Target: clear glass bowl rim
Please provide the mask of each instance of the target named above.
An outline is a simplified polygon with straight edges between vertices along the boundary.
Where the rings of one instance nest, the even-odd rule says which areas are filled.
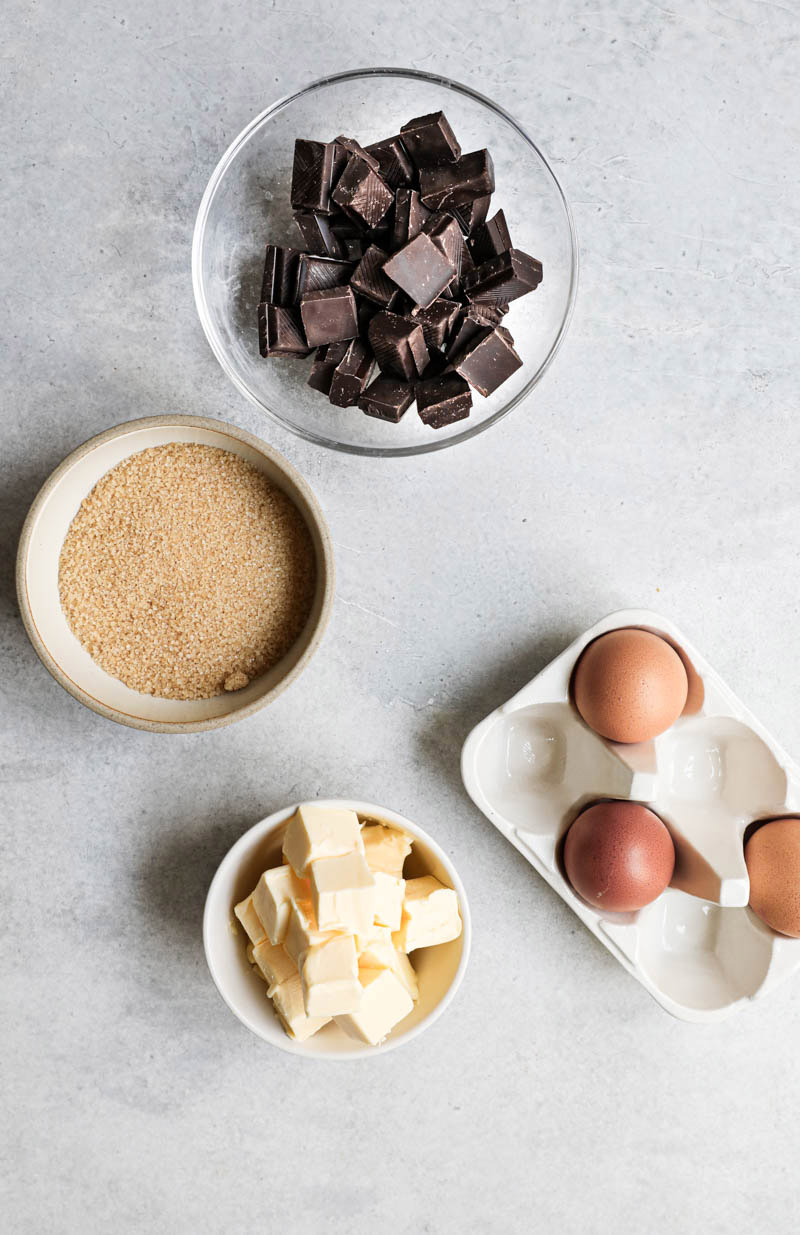
[[[410,456],[440,450],[471,439],[488,429],[506,416],[531,393],[549,368],[566,334],[575,305],[578,277],[578,240],[571,209],[561,186],[547,159],[522,125],[504,108],[476,90],[442,75],[402,67],[373,67],[356,69],[323,77],[277,100],[260,113],[242,130],[225,151],[210,177],[199,206],[192,242],[192,281],[198,316],[209,344],[224,372],[244,397],[284,428],[312,443],[342,452],[366,456],[391,457]],[[421,80],[466,96],[498,115],[530,146],[544,167],[561,202],[570,235],[570,281],[567,302],[556,336],[545,358],[526,385],[493,415],[453,436],[400,447],[380,447],[339,442],[308,430],[292,422],[253,393],[232,368],[214,330],[205,296],[201,272],[201,256],[209,212],[216,193],[228,168],[255,130],[297,100],[329,85],[370,77],[394,77]]]

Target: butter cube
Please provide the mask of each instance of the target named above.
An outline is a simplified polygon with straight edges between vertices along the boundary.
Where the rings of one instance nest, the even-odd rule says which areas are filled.
[[[392,946],[392,932],[390,928],[374,923],[367,931],[356,933],[356,947],[359,955],[367,948],[375,943],[384,943]]]
[[[363,846],[357,814],[353,811],[342,809],[330,809],[311,804],[299,807],[287,826],[283,844],[283,855],[298,876],[306,875],[309,864],[318,859],[336,857],[356,851],[363,854]]]
[[[265,938],[266,934],[265,928],[255,909],[252,895],[234,906],[234,913],[244,929],[248,937],[253,944],[258,943]]]
[[[367,945],[359,954],[359,966],[364,969],[391,969],[403,984],[414,1002],[419,998],[419,990],[417,976],[407,955],[397,950],[391,942],[376,941]]]
[[[357,1011],[361,1000],[362,989],[358,979],[358,961],[354,936],[336,935],[323,943],[314,945],[306,952],[301,972],[302,985],[306,1013],[310,1016],[330,1016]]]
[[[439,945],[459,937],[462,927],[459,911],[457,894],[431,875],[406,881],[402,922],[399,930],[393,934],[393,941],[398,950],[408,954],[418,948]]]
[[[349,1036],[375,1046],[383,1041],[390,1031],[413,1010],[413,1000],[398,976],[391,969],[359,969],[359,978],[363,991],[360,1005],[357,1011],[335,1017],[336,1024]]]
[[[377,924],[388,927],[392,930],[398,930],[401,925],[405,886],[405,881],[401,878],[397,878],[379,870],[374,872],[375,888],[376,886],[374,919]]]
[[[361,835],[366,859],[371,870],[384,872],[397,878],[401,876],[405,859],[411,850],[412,840],[408,835],[396,829],[379,824],[365,824],[361,831]]]
[[[308,882],[299,879],[288,864],[265,871],[261,876],[252,894],[253,906],[266,931],[271,943],[275,945],[283,943],[288,925],[291,904],[292,900],[304,895],[308,895]]]
[[[310,866],[311,895],[315,914],[320,929],[343,930],[353,934],[367,932],[373,923],[376,903],[376,891],[375,880],[361,852],[353,852],[340,856],[313,860]]]
[[[248,949],[248,956],[266,981],[268,985],[268,994],[272,995],[272,990],[297,972],[296,966],[281,945],[275,946],[266,939],[259,944]]]
[[[288,926],[284,943],[285,950],[299,971],[302,967],[304,959],[310,948],[325,942],[332,937],[332,932],[319,931],[311,900],[302,898],[292,902]]]
[[[296,973],[273,989],[272,996],[273,1006],[289,1038],[302,1042],[309,1038],[330,1021],[330,1017],[324,1016],[313,1017],[307,1015],[305,1009],[300,975]]]

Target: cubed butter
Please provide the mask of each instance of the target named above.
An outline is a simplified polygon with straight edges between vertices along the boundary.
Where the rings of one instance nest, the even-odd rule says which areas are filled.
[[[272,989],[288,979],[298,970],[282,945],[272,945],[267,938],[259,944],[252,947],[251,960],[268,984],[268,994],[272,995]]]
[[[292,902],[284,946],[288,955],[299,971],[306,954],[310,948],[325,942],[332,937],[333,932],[322,932],[318,927],[312,903],[309,899],[302,898]]]
[[[390,1031],[413,1010],[413,1000],[397,974],[390,969],[367,969],[359,968],[359,977],[362,988],[361,1002],[357,1011],[335,1017],[336,1024],[349,1036],[375,1046],[383,1041]]]
[[[386,943],[392,946],[392,932],[390,928],[379,925],[373,922],[369,929],[356,935],[356,946],[359,956],[366,948],[375,943]]]
[[[308,882],[298,878],[290,865],[284,865],[266,871],[261,875],[252,895],[254,909],[265,928],[270,941],[274,945],[282,944],[286,934],[292,901],[308,894]]]
[[[296,1041],[304,1042],[330,1021],[330,1017],[324,1016],[313,1017],[306,1014],[301,981],[299,973],[295,973],[285,981],[273,989],[272,998],[274,1008],[288,1035]]]
[[[357,1011],[362,995],[362,988],[358,979],[358,961],[354,936],[340,934],[309,948],[304,957],[301,975],[306,1014],[310,1016],[331,1016]]]
[[[460,937],[462,926],[459,911],[457,894],[433,876],[425,876],[406,881],[401,928],[393,934],[393,942],[400,951],[408,953],[418,948],[439,945]]]
[[[359,954],[359,966],[364,969],[391,969],[402,982],[414,1002],[419,998],[419,990],[417,976],[407,955],[397,950],[391,942],[376,941],[367,945]]]
[[[244,929],[251,942],[255,944],[260,942],[266,937],[266,930],[260,918],[255,909],[252,895],[234,906],[234,913]]]
[[[392,930],[398,930],[401,925],[405,886],[405,882],[402,878],[398,878],[379,870],[374,872],[375,888],[375,904],[374,919],[377,924],[388,927]]]
[[[331,809],[311,804],[299,807],[287,825],[283,845],[283,855],[299,877],[305,875],[311,862],[318,859],[335,857],[354,852],[364,853],[358,816],[354,811],[343,809]]]
[[[377,823],[364,825],[361,834],[366,860],[371,870],[384,872],[397,878],[401,876],[405,859],[411,850],[412,840],[408,835],[398,830]]]
[[[353,852],[340,856],[313,860],[310,866],[311,897],[319,929],[341,930],[354,934],[367,932],[374,921],[376,902],[375,880],[361,852]]]

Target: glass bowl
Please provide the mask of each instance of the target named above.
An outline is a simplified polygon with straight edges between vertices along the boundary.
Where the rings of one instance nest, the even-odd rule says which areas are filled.
[[[193,286],[201,323],[217,360],[241,393],[275,420],[313,443],[359,454],[385,456],[425,453],[466,440],[497,422],[531,392],[549,366],[565,334],[574,303],[577,275],[577,242],[571,212],[552,169],[525,130],[499,106],[469,88],[442,77],[408,69],[374,68],[326,77],[267,108],[248,125],[226,151],[212,175],[200,205],[193,240]],[[504,208],[514,244],[543,262],[544,278],[536,292],[513,303],[507,321],[524,365],[488,399],[475,393],[470,418],[438,430],[429,429],[411,409],[397,425],[372,419],[357,408],[338,409],[306,384],[311,360],[260,357],[256,319],[266,243],[301,245],[289,201],[294,141],[298,137],[328,140],[343,132],[366,144],[396,133],[407,119],[439,110],[446,114],[465,152],[488,146],[495,163],[497,186],[491,209]]]

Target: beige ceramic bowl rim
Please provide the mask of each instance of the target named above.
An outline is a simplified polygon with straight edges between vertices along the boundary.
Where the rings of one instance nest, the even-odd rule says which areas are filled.
[[[239,837],[222,859],[210,883],[204,907],[202,932],[205,957],[212,980],[221,998],[237,1019],[263,1042],[296,1056],[323,1062],[333,1061],[354,1062],[383,1055],[411,1041],[436,1022],[451,1003],[462,983],[470,957],[472,932],[470,911],[465,888],[451,858],[427,832],[415,823],[391,809],[355,799],[314,799],[314,804],[334,809],[348,809],[405,830],[413,837],[422,841],[442,864],[458,896],[462,927],[462,949],[457,969],[448,988],[428,1014],[410,1030],[393,1035],[377,1048],[364,1044],[363,1051],[351,1052],[332,1051],[318,1054],[305,1044],[294,1041],[284,1034],[280,1039],[267,1038],[229,995],[224,978],[212,961],[211,943],[213,904],[217,883],[226,876],[230,867],[235,865],[254,840],[266,835],[290,818],[302,803],[296,803],[278,810],[255,824]]]
[[[82,704],[108,719],[129,727],[151,732],[183,734],[217,729],[246,718],[274,701],[302,672],[319,646],[332,614],[335,574],[332,540],[321,506],[307,482],[286,458],[257,436],[225,420],[180,413],[172,413],[132,419],[112,427],[87,440],[66,456],[50,475],[34,498],[21,531],[16,562],[16,587],[19,608],[26,632],[40,660],[57,683]],[[304,651],[286,675],[261,697],[223,716],[188,722],[158,722],[134,716],[109,706],[85,691],[66,674],[47,648],[37,629],[29,600],[26,577],[30,566],[32,537],[39,515],[48,499],[70,470],[84,457],[108,442],[139,429],[181,428],[186,426],[201,429],[242,442],[269,460],[291,483],[302,496],[319,537],[322,551],[323,597],[318,618]]]

